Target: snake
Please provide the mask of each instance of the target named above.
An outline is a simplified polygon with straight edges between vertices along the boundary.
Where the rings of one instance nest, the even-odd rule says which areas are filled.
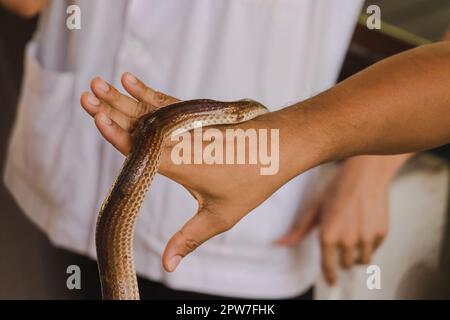
[[[97,219],[95,237],[99,275],[103,300],[140,300],[139,290],[133,255],[133,243],[135,226],[140,210],[154,177],[158,170],[161,159],[162,151],[165,146],[170,135],[177,135],[196,128],[217,125],[227,125],[238,124],[252,119],[268,112],[267,108],[259,102],[249,99],[227,102],[204,99],[197,99],[177,102],[148,113],[138,118],[132,131],[132,147],[124,162],[120,171],[101,206]]]

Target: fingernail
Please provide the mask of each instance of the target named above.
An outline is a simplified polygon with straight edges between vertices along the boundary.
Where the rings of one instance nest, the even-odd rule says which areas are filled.
[[[179,264],[182,258],[180,255],[176,255],[169,259],[168,266],[170,271],[174,271]]]
[[[133,75],[131,73],[127,73],[126,76],[127,83],[128,81],[131,84],[137,84],[138,82],[137,78]]]
[[[100,101],[93,95],[89,93],[87,99],[89,104],[94,106],[98,106],[100,103]]]
[[[104,92],[108,92],[109,90],[109,86],[104,80],[100,78],[100,81],[98,83],[98,89]]]
[[[105,124],[109,126],[110,125],[112,124],[112,120],[104,114],[102,112],[100,115],[100,121]]]

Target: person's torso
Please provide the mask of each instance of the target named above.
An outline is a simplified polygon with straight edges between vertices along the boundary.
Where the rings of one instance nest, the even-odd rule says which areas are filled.
[[[98,74],[120,87],[119,76],[126,71],[134,73],[150,86],[181,99],[208,98],[219,100],[254,99],[274,110],[305,99],[335,83],[362,1],[298,0],[153,0],[116,0],[112,6],[110,0],[52,1],[41,18],[39,31],[27,51],[27,64],[20,109],[10,150],[9,171],[22,172],[12,177],[31,183],[30,189],[42,202],[47,201],[51,206],[36,206],[27,214],[49,233],[54,243],[95,256],[94,232],[96,215],[107,190],[120,169],[124,158],[101,138],[92,122],[79,106],[78,98],[89,86],[90,79]],[[145,275],[175,283],[177,279],[181,282],[201,266],[195,261],[222,261],[217,267],[230,282],[243,267],[249,278],[282,271],[308,274],[304,278],[309,282],[317,263],[316,247],[312,238],[290,250],[273,245],[273,241],[287,231],[296,215],[314,196],[310,185],[315,173],[310,171],[292,180],[229,231],[208,241],[189,257],[174,275],[168,275],[157,269],[153,260],[162,253],[166,240],[196,212],[196,203],[189,193],[176,183],[157,175],[145,200],[136,229],[136,258],[138,270]],[[81,11],[81,30],[69,30],[65,27],[66,9],[69,4],[79,4]],[[208,271],[214,278],[215,273],[206,269],[198,271],[208,278]],[[15,198],[26,197],[18,193],[25,188],[17,188]],[[151,272],[146,269],[149,264],[155,265]],[[269,266],[274,260],[280,266]]]

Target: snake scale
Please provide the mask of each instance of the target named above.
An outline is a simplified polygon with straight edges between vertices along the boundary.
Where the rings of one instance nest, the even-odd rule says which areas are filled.
[[[99,272],[103,299],[124,300],[139,300],[139,292],[133,256],[133,240],[135,223],[146,194],[158,169],[165,141],[172,133],[180,134],[200,126],[235,124],[247,121],[267,112],[266,108],[258,102],[248,99],[231,102],[225,102],[203,99],[179,102],[157,110],[139,118],[133,131],[133,147],[126,159],[120,172],[103,203],[98,216],[96,228],[96,244]]]

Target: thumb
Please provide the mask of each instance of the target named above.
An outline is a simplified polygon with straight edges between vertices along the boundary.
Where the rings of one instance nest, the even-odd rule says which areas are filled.
[[[182,259],[183,258],[194,250],[207,240],[216,235],[228,229],[224,223],[217,219],[217,215],[210,212],[205,209],[202,209],[193,217],[178,231],[174,234],[167,244],[162,257],[162,262],[164,269],[168,272],[173,272],[177,267]]]
[[[311,207],[302,215],[298,219],[292,228],[277,240],[276,239],[275,244],[285,246],[291,246],[297,243],[304,238],[305,235],[309,233],[309,232],[313,227],[316,223],[319,209],[319,204],[318,202]]]

